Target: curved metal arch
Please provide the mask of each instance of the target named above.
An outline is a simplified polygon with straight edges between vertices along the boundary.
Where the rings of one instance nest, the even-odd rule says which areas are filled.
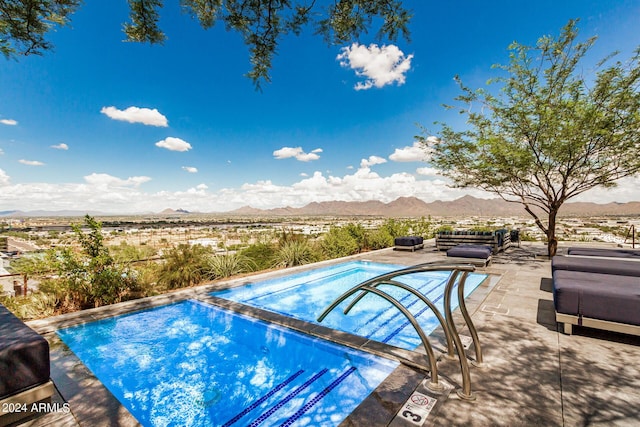
[[[350,296],[362,286],[370,285],[376,282],[394,278],[399,276],[408,274],[432,271],[450,271],[454,270],[467,271],[474,271],[475,267],[471,265],[447,264],[439,264],[423,263],[410,267],[383,274],[367,280],[357,285],[346,291],[329,306],[318,318],[318,322],[322,322],[323,318],[330,312],[341,303]]]
[[[356,292],[361,291],[364,293],[373,293],[388,301],[402,312],[412,325],[418,334],[425,348],[427,360],[431,374],[431,379],[428,388],[438,392],[445,387],[438,381],[437,365],[433,349],[422,329],[413,315],[397,300],[383,291],[369,285],[364,284],[359,286],[355,289],[346,292],[338,299],[318,317],[318,322],[322,322],[327,315],[341,302]]]
[[[437,308],[430,299],[420,292],[406,284],[393,280],[386,280],[371,284],[370,286],[375,287],[386,284],[398,287],[409,292],[421,300],[430,308],[437,318],[445,334],[445,338],[447,343],[447,354],[449,358],[455,358],[454,344],[449,327],[445,319]],[[362,292],[344,309],[343,314],[348,314],[351,310],[367,293]],[[452,276],[457,275],[457,271],[452,272]]]
[[[458,353],[462,377],[462,389],[456,391],[459,397],[466,400],[475,400],[475,396],[471,393],[470,373],[465,351],[461,341],[452,316],[451,301],[451,293],[456,281],[449,281],[445,289],[444,302],[445,317],[449,328],[452,334]],[[467,270],[462,275],[458,284],[458,289],[464,289],[464,284],[469,273]],[[473,324],[467,323],[470,329],[474,329]],[[467,317],[463,316],[467,322]],[[469,317],[469,323],[471,320]]]
[[[457,290],[458,296],[458,305],[464,320],[473,340],[476,358],[474,365],[480,367],[483,365],[483,357],[481,345],[477,331],[477,330],[468,312],[464,296],[464,288],[468,274],[468,272],[465,272],[460,279]],[[450,299],[452,289],[445,288],[445,300],[449,294],[449,301],[445,301],[445,315],[452,331],[456,336],[458,333],[452,317]]]
[[[458,355],[461,369],[463,388],[457,391],[458,396],[467,400],[474,400],[475,396],[471,393],[470,374],[466,354],[453,320],[451,306],[451,293],[459,272],[463,273],[458,286],[459,304],[465,322],[471,333],[476,351],[477,364],[482,363],[482,354],[479,340],[476,329],[469,315],[464,302],[464,284],[469,273],[475,271],[475,266],[467,264],[442,264],[424,263],[377,276],[351,288],[334,301],[318,318],[318,322],[322,322],[326,316],[345,300],[358,291],[363,291],[345,310],[345,315],[369,292],[376,294],[390,302],[403,313],[412,324],[419,335],[427,352],[432,373],[431,387],[441,388],[437,378],[437,367],[434,359],[433,350],[422,330],[412,314],[400,303],[389,295],[374,287],[385,283],[394,286],[398,286],[406,290],[405,285],[392,279],[401,276],[416,273],[434,271],[451,271],[449,279],[445,288],[445,299],[444,303],[445,317],[443,328],[448,337],[447,342],[449,355],[452,349],[448,339],[452,339]],[[413,293],[426,303],[427,298],[417,290],[410,288],[409,292]],[[427,304],[435,313],[442,325],[441,314],[433,304]]]

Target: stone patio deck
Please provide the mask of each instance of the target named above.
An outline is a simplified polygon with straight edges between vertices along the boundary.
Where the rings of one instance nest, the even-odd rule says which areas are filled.
[[[475,291],[468,306],[482,342],[485,368],[471,367],[471,386],[476,399],[472,401],[462,400],[454,392],[440,399],[423,425],[450,426],[640,426],[640,337],[605,332],[576,327],[572,336],[563,335],[556,326],[552,301],[550,262],[542,257],[546,250],[543,245],[526,243],[493,257],[492,265],[478,270],[491,274],[494,280],[484,291]],[[69,403],[71,414],[56,413],[44,415],[22,424],[26,426],[137,426],[137,421],[128,413],[57,338],[55,328],[188,298],[202,298],[212,287],[208,286],[183,290],[171,294],[28,323],[50,340],[53,378],[59,392],[54,401]],[[344,422],[343,426],[402,426],[417,425],[394,417],[416,388],[420,391],[426,374],[417,368],[402,366]],[[352,258],[409,265],[447,259],[443,254],[436,251],[433,241],[426,241],[424,250],[413,252],[385,250],[358,255]],[[441,358],[437,365],[442,379],[458,388],[461,382],[459,363]],[[213,284],[215,288],[247,282],[247,277],[239,280]],[[399,356],[418,361],[421,356],[413,351],[410,356],[399,352]],[[266,274],[271,277],[292,272],[288,270]],[[309,327],[288,322],[296,328]]]

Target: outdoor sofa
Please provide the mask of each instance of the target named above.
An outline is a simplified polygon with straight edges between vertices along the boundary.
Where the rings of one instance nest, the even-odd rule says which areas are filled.
[[[510,247],[511,243],[511,233],[505,229],[490,231],[443,231],[436,233],[436,246],[438,250],[448,250],[459,245],[473,245],[490,246],[494,255]]]
[[[26,325],[5,307],[0,304],[0,426],[8,425],[29,414],[21,409],[29,409],[33,403],[49,401],[54,391],[54,386],[50,378],[50,365],[49,346],[46,340]],[[20,411],[11,411],[12,408],[20,408]]]
[[[587,256],[554,256],[552,260],[553,288],[553,297],[557,323],[564,323],[564,333],[571,335],[572,325],[576,325],[636,335],[640,335],[640,262],[613,257]]]

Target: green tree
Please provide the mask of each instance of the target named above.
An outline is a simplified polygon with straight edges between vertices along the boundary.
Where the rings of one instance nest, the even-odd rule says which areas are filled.
[[[66,309],[72,310],[78,308],[82,309],[120,302],[127,297],[131,290],[138,288],[138,281],[136,272],[115,262],[104,242],[101,223],[87,214],[82,225],[73,223],[72,228],[78,241],[83,249],[80,253],[75,253],[69,248],[49,252],[48,256],[51,263],[57,271],[60,283],[51,286]]]
[[[89,257],[92,268],[97,270],[102,269],[106,266],[113,264],[114,261],[108,249],[104,243],[104,237],[102,233],[102,224],[94,218],[87,214],[84,218],[84,225],[88,230],[88,234],[84,232],[81,224],[72,224],[72,229],[81,245],[85,254]]]
[[[35,254],[31,255],[25,255],[14,261],[10,265],[11,269],[21,275],[23,279],[23,291],[24,295],[27,295],[28,280],[32,277],[42,275],[52,270],[52,267],[43,254]]]
[[[269,72],[273,58],[283,37],[291,34],[299,35],[306,25],[313,25],[316,34],[320,34],[328,44],[345,43],[356,39],[376,23],[380,23],[378,38],[396,39],[400,33],[408,39],[408,24],[412,16],[402,5],[402,0],[340,0],[332,1],[300,0],[295,3],[287,0],[179,0],[183,10],[197,20],[204,29],[212,28],[216,22],[221,22],[227,30],[239,32],[249,49],[251,68],[248,75],[259,88],[260,81],[270,81]],[[0,52],[9,57],[34,54],[41,55],[53,47],[45,36],[56,27],[70,24],[72,15],[82,4],[82,0],[0,0]],[[160,11],[164,4],[164,0],[128,0],[130,8],[130,22],[125,23],[123,28],[127,41],[156,43],[162,43],[167,37],[159,27]]]
[[[544,36],[533,47],[514,42],[510,47],[510,64],[495,66],[504,73],[488,83],[500,83],[500,92],[495,95],[485,90],[472,91],[458,80],[463,93],[455,99],[464,103],[459,112],[467,118],[468,130],[458,131],[443,123],[440,137],[418,136],[432,156],[432,162],[459,187],[477,187],[496,194],[508,201],[521,203],[547,237],[549,256],[555,255],[557,249],[556,220],[559,209],[567,200],[596,187],[614,187],[618,179],[640,173],[640,46],[628,61],[606,66],[613,54],[596,64],[594,76],[586,77],[581,62],[595,41],[595,36],[583,42],[577,42],[577,21],[571,20],[563,29],[559,37]]]

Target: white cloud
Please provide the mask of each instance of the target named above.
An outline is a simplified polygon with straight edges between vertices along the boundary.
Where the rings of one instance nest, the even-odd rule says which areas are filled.
[[[295,158],[296,160],[306,162],[319,159],[321,157],[316,153],[321,153],[323,150],[319,148],[313,150],[309,153],[305,153],[301,147],[284,147],[274,151],[273,154],[274,158],[278,159]]]
[[[182,169],[190,173],[197,173],[198,171],[199,170],[195,167],[187,166],[183,166]]]
[[[19,163],[30,166],[41,166],[45,165],[44,163],[39,161],[31,160],[20,159],[19,162]]]
[[[161,148],[164,148],[173,151],[185,152],[190,150],[192,147],[189,143],[179,138],[172,137],[168,137],[163,140],[157,142],[155,145]]]
[[[10,183],[10,178],[9,176],[4,170],[0,169],[0,187],[4,186],[8,186]]]
[[[362,159],[360,165],[361,168],[368,168],[371,166],[378,164],[382,164],[387,162],[387,160],[383,158],[378,156],[373,155],[366,159]]]
[[[430,167],[420,167],[422,168],[417,168],[416,171],[419,175],[428,176],[430,177],[441,176],[441,175],[438,169]]]
[[[69,149],[68,145],[64,143],[60,143],[60,144],[50,146],[51,148],[56,149],[63,150],[67,150]]]
[[[365,77],[365,82],[358,82],[355,86],[355,90],[365,90],[373,87],[380,88],[390,84],[396,83],[399,85],[405,84],[405,74],[410,68],[413,55],[405,56],[403,52],[395,45],[384,45],[381,47],[375,44],[367,46],[354,43],[351,46],[343,47],[336,59],[340,61],[341,66],[350,68],[356,71],[356,75],[360,77]]]
[[[110,118],[115,120],[124,121],[131,123],[143,123],[141,124],[162,127],[168,127],[168,121],[166,117],[160,113],[157,109],[141,108],[133,106],[129,107],[124,110],[120,110],[113,106],[101,108],[101,112]]]
[[[640,201],[640,193],[638,190],[640,187],[640,176],[623,178],[617,181],[617,186],[612,188],[595,188],[584,193],[568,201],[570,202],[574,201],[602,203],[634,201]]]
[[[0,155],[4,155],[4,152],[2,148],[0,148]]]
[[[228,188],[212,191],[204,184],[178,191],[143,192],[141,184],[148,182],[152,178],[142,176],[123,179],[109,175],[95,173],[85,177],[84,181],[79,183],[55,184],[41,183],[11,184],[6,173],[0,171],[0,205],[6,209],[37,210],[92,210],[115,213],[159,212],[168,207],[180,207],[191,211],[210,212],[224,212],[248,205],[258,208],[269,208],[289,206],[300,207],[312,202],[339,200],[344,201],[358,201],[377,200],[387,203],[403,196],[408,197],[413,196],[428,202],[436,200],[452,200],[468,194],[478,197],[494,199],[495,195],[478,190],[467,190],[450,188],[446,179],[424,179],[408,173],[397,173],[384,177],[367,168],[361,168],[353,173],[342,176],[334,176],[317,171],[310,177],[302,177],[296,182],[286,185],[279,185],[270,180],[245,183],[239,187]],[[619,187],[613,190],[605,189],[593,190],[581,196],[579,200],[605,203],[614,200],[620,202],[639,200],[637,189],[640,185],[640,177],[620,180]]]
[[[151,177],[139,176],[130,177],[125,180],[103,173],[93,173],[84,177],[85,182],[91,185],[99,187],[137,187],[151,180]]]
[[[15,120],[11,119],[0,119],[0,124],[8,125],[10,126],[14,126],[18,124],[19,123]]]
[[[306,173],[303,172],[299,174],[299,176],[303,177],[307,177],[310,176]]]
[[[389,157],[390,160],[397,162],[413,162],[426,161],[428,157],[427,153],[423,146],[420,142],[414,142],[412,146],[406,146],[402,148],[396,149],[394,151]]]

